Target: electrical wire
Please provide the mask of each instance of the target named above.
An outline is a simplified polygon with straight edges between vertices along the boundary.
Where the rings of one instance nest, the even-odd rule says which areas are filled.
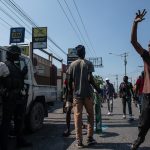
[[[78,25],[73,15],[73,13],[72,13],[70,8],[69,7],[68,2],[67,4],[66,0],[64,0],[65,3],[67,7],[72,18],[77,28],[79,33],[80,33],[81,37],[84,42],[86,46],[87,47],[88,47],[87,43]],[[89,51],[91,54],[92,55],[91,51]]]
[[[22,9],[19,8],[16,3],[12,0],[13,1],[9,0],[8,1],[22,14],[33,26],[34,26],[38,28],[38,26],[32,21],[33,20],[29,18],[28,15],[24,14]],[[47,39],[55,45],[60,51],[66,55],[68,54],[61,48],[61,47],[56,44],[57,43],[53,41],[51,37],[50,39],[49,35]]]
[[[17,10],[15,11],[19,13],[18,14],[22,16],[27,22],[34,26],[38,26],[24,13],[26,12],[22,12],[24,11],[17,8],[20,7],[15,5],[17,4],[13,4],[14,0],[13,2],[9,0],[8,0],[3,2],[1,1],[4,5],[4,2],[5,2],[11,7],[15,10]],[[2,10],[4,13],[12,19],[16,21],[15,22],[21,26],[21,24],[13,18],[7,13],[5,12],[7,11]],[[48,37],[48,38],[54,45],[60,49],[61,49],[52,39]],[[27,27],[27,24],[17,15],[17,16]],[[57,57],[58,55],[51,50],[51,47],[49,50],[53,52]],[[32,35],[32,33],[28,31],[26,32],[29,32],[30,35]],[[65,53],[65,56],[66,54],[63,50],[63,53]],[[16,15],[14,12],[14,11],[12,12]],[[7,23],[6,20],[5,23]],[[6,4],[5,5],[6,7]],[[8,9],[8,6],[7,7]]]
[[[76,35],[80,42],[81,44],[82,42],[80,41],[82,41],[78,33],[71,22],[64,9],[62,5],[59,0],[56,1],[60,4],[59,5],[67,19],[71,26]]]
[[[94,51],[94,52],[97,57],[96,52],[93,47],[93,45],[90,39],[89,35],[83,22],[83,20],[79,12],[79,10],[76,3],[75,4],[75,0],[73,0],[73,2],[74,4],[80,19],[83,26],[83,27],[88,39],[93,51]]]
[[[8,13],[0,6],[0,10],[7,16],[13,20],[14,22],[20,26],[22,26],[17,20]],[[32,33],[28,30],[25,30],[30,34]]]
[[[2,1],[0,1],[4,4],[2,5],[6,5],[4,6],[9,10],[20,20],[21,20],[21,23],[22,21],[25,25],[26,26],[29,28],[31,28],[17,15],[11,8],[10,10],[10,6],[8,2],[6,0],[5,3]],[[9,7],[5,4],[6,2],[9,6]]]

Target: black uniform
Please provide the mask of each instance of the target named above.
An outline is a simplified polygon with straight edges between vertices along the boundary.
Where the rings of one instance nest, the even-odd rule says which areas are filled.
[[[23,95],[21,91],[23,90],[24,86],[24,77],[27,72],[27,67],[26,67],[21,71],[20,67],[16,64],[14,62],[11,58],[10,60],[8,60],[4,63],[7,65],[10,74],[6,77],[3,78],[3,86],[5,90],[5,91],[2,96],[2,105],[3,109],[2,110],[2,122],[0,128],[0,145],[2,150],[7,150],[8,144],[8,136],[10,128],[11,121],[14,116],[15,133],[16,131],[17,141],[18,146],[23,141],[22,134],[24,117],[26,108],[27,98],[25,95]]]

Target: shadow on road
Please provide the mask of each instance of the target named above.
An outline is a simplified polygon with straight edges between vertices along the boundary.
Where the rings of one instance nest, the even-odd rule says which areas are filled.
[[[88,146],[85,148],[92,149],[103,149],[108,150],[106,149],[111,150],[109,149],[114,150],[130,150],[131,143],[96,143],[98,144],[92,146]],[[140,147],[139,150],[149,150],[150,148],[150,147]]]
[[[103,138],[110,137],[115,137],[120,135],[118,133],[110,132],[104,132],[99,136]]]
[[[32,149],[25,149],[25,148],[22,150],[65,150],[76,140],[72,137],[66,138],[62,136],[63,132],[65,129],[65,124],[54,124],[48,123],[50,124],[45,123],[47,124],[44,124],[43,128],[36,132],[32,134],[26,136],[27,139],[33,143],[33,145]],[[73,126],[70,127],[73,128]]]

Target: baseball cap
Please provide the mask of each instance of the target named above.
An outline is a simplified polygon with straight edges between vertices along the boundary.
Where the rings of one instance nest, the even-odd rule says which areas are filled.
[[[106,78],[105,81],[109,80],[109,78]]]

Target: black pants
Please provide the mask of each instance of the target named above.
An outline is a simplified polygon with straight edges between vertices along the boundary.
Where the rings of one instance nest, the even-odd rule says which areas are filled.
[[[144,94],[143,97],[142,110],[141,114],[139,118],[139,126],[138,124],[139,131],[138,138],[140,139],[139,142],[140,140],[142,144],[143,141],[144,143],[145,137],[150,127],[150,94]]]
[[[8,136],[10,128],[10,124],[11,124],[12,117],[14,117],[15,133],[16,131],[17,140],[21,139],[22,138],[23,128],[24,118],[26,106],[26,102],[18,95],[10,95],[12,96],[4,97],[3,98],[3,103],[2,108],[3,106],[2,113],[2,122],[0,128],[0,146],[2,150],[7,150],[8,142]]]
[[[123,112],[124,115],[126,115],[126,102],[128,105],[128,107],[129,115],[133,116],[132,115],[132,111],[131,102],[131,98],[129,97],[127,98],[122,98]]]

